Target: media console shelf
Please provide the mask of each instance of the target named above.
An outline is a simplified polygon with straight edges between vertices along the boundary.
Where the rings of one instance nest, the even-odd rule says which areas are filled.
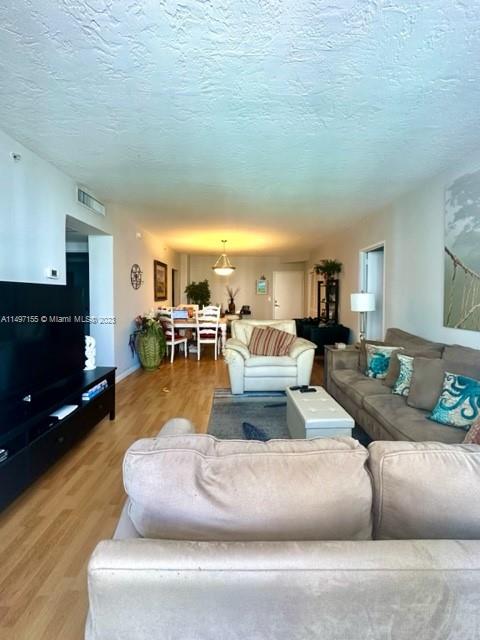
[[[51,392],[35,408],[16,420],[7,420],[6,424],[1,424],[0,441],[0,450],[5,450],[7,457],[0,464],[0,511],[10,503],[27,487],[31,484],[58,459],[95,426],[101,420],[109,414],[111,420],[115,419],[115,367],[98,367],[93,370],[83,372],[83,378]],[[65,405],[78,405],[78,408],[64,418],[55,422],[50,416],[53,412]],[[103,381],[108,384],[100,393],[87,401],[82,401],[82,394]]]

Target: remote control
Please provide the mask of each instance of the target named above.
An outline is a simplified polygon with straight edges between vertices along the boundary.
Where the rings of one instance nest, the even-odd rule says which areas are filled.
[[[307,389],[301,388],[300,391],[300,393],[310,393],[318,391],[314,388],[305,388]]]

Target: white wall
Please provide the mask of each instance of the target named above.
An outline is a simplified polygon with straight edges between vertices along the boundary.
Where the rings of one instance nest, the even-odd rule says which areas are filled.
[[[102,228],[106,227],[105,221],[90,213],[83,207],[75,202],[75,182],[53,166],[0,131],[0,279],[7,281],[19,281],[41,283],[54,283],[44,277],[44,268],[50,266],[59,269],[59,278],[56,284],[65,284],[66,273],[65,264],[65,215],[69,214],[91,224],[97,223]],[[21,154],[20,162],[14,162],[11,157],[12,152]]]
[[[115,364],[118,368],[117,375],[136,365],[137,360],[131,356],[128,344],[128,337],[134,327],[135,316],[155,306],[153,290],[153,260],[157,259],[169,264],[169,296],[171,284],[171,267],[180,269],[180,261],[176,253],[165,247],[161,239],[141,229],[135,221],[135,212],[133,208],[122,208],[107,204],[107,216],[103,217],[90,212],[84,207],[76,202],[75,181],[4,133],[0,132],[0,280],[57,284],[65,284],[66,275],[65,260],[66,245],[65,232],[65,220],[67,215],[97,229],[113,238],[113,272],[114,276],[113,305],[116,322],[114,330],[115,362],[102,362],[102,364]],[[134,290],[130,283],[130,268],[135,261],[144,270],[144,283],[139,290]],[[44,270],[48,266],[59,268],[59,279],[55,281],[45,279]],[[10,156],[11,151],[22,155],[21,161],[15,164]],[[96,278],[94,266],[91,279]],[[136,238],[139,231],[142,238]]]
[[[226,286],[240,289],[235,301],[237,312],[244,305],[250,305],[252,316],[257,319],[269,319],[273,317],[272,286],[273,271],[284,271],[293,270],[304,271],[306,262],[282,262],[281,258],[252,256],[229,256],[236,269],[230,277],[222,277],[214,274],[212,267],[219,255],[206,256],[190,255],[190,281],[208,280],[211,292],[211,300],[213,304],[222,304],[225,310],[228,304],[228,297]],[[256,295],[256,282],[263,274],[269,283],[269,295]]]
[[[310,265],[324,258],[336,258],[343,262],[344,268],[340,283],[341,291],[340,320],[358,334],[358,314],[350,312],[349,295],[359,288],[359,254],[360,250],[385,240],[385,275],[386,279],[385,328],[394,326],[434,340],[480,348],[480,333],[443,327],[444,253],[444,190],[455,177],[480,167],[480,158],[473,158],[462,166],[438,176],[401,198],[385,209],[365,218],[341,233],[331,236],[311,256]]]
[[[138,228],[133,222],[134,210],[110,205],[107,210],[115,222],[114,237],[114,305],[116,321],[115,344],[116,363],[120,373],[137,364],[136,357],[132,358],[128,344],[129,336],[135,327],[133,318],[161,304],[170,304],[171,298],[172,268],[180,269],[180,256],[165,245],[160,238]],[[154,302],[154,277],[153,260],[160,260],[168,265],[167,298],[166,302]],[[143,271],[143,285],[135,291],[130,283],[130,270],[133,263],[138,263]],[[137,232],[141,233],[141,237],[137,238]]]

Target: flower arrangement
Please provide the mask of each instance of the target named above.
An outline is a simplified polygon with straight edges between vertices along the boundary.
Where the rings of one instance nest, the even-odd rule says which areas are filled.
[[[230,314],[234,314],[235,312],[235,298],[239,292],[241,290],[237,287],[235,290],[230,286],[226,286],[226,289],[229,297],[228,310]]]
[[[133,334],[150,335],[157,336],[161,334],[163,337],[163,332],[162,328],[155,311],[152,308],[149,312],[143,315],[138,315],[135,319],[136,330]]]
[[[237,287],[235,290],[231,286],[227,286],[226,289],[228,294],[229,300],[229,302],[234,302],[235,298],[238,294],[240,290],[241,289]]]

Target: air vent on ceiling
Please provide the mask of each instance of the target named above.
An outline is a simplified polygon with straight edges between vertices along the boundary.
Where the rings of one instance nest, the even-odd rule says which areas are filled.
[[[77,198],[78,202],[85,206],[95,213],[105,216],[106,212],[105,206],[88,193],[81,188],[77,186]]]

